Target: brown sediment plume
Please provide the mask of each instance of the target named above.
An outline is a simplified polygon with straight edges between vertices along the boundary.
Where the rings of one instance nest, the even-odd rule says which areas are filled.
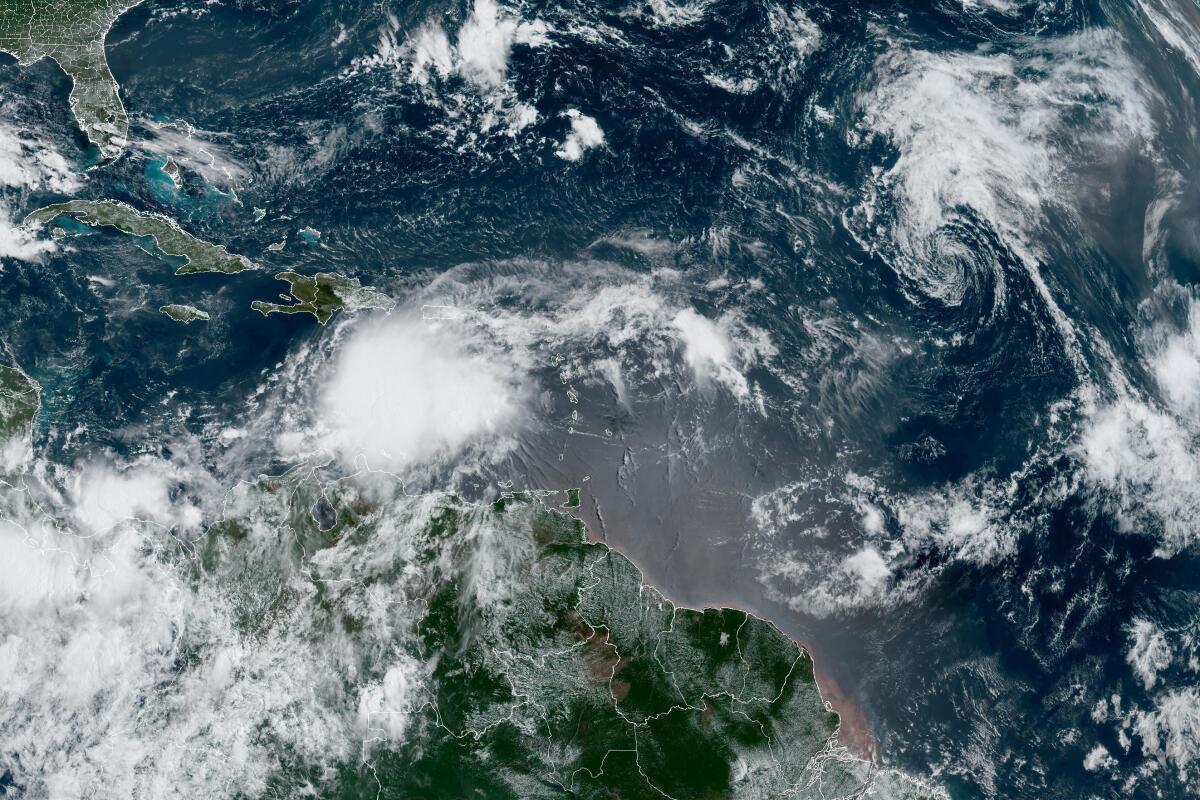
[[[837,741],[858,757],[878,763],[878,743],[869,720],[856,698],[851,694],[842,690],[836,679],[823,668],[822,661],[814,655],[814,665],[816,681],[823,697],[840,716],[840,726]]]
[[[879,764],[879,746],[872,725],[857,698],[851,693],[843,689],[834,676],[824,666],[824,661],[804,642],[785,632],[787,636],[808,652],[814,663],[814,677],[822,697],[839,716],[838,743],[847,748],[854,756]],[[582,502],[579,507],[559,510],[583,522],[586,540],[590,543],[609,545],[605,537],[580,510]],[[712,607],[735,607],[740,608],[755,617],[779,628],[769,617],[748,606],[735,604],[730,606],[716,605]],[[617,552],[634,564],[642,578],[643,583],[650,585],[640,564],[631,556],[616,548]],[[670,598],[660,586],[656,588],[677,608],[689,608]]]

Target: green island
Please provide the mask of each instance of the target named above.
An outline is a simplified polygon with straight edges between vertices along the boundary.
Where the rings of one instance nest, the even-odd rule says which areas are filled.
[[[272,313],[294,314],[299,313],[310,313],[322,324],[326,324],[336,311],[343,308],[350,312],[368,308],[389,310],[395,305],[392,300],[371,287],[362,287],[358,280],[335,273],[318,273],[310,277],[287,271],[276,274],[275,279],[289,283],[292,302],[276,303],[254,300],[250,307],[266,316]]]
[[[151,238],[158,251],[168,257],[182,258],[185,263],[176,270],[176,275],[216,272],[230,274],[258,268],[248,258],[228,252],[225,247],[204,241],[186,232],[173,220],[157,213],[141,211],[123,202],[110,200],[73,200],[44,207],[29,214],[24,221],[26,225],[43,226],[64,215],[91,227],[108,226],[132,236]]]
[[[127,115],[119,96],[118,86],[107,63],[104,46],[106,35],[118,17],[141,2],[137,0],[4,0],[0,5],[0,50],[13,56],[24,66],[45,58],[53,59],[71,79],[70,107],[80,127],[91,142],[97,146],[103,159],[110,160],[120,154],[126,142],[129,124]]]
[[[560,507],[570,509],[580,507],[581,489],[577,488],[571,488],[567,490],[567,501]]]
[[[159,307],[159,311],[174,320],[187,324],[194,321],[207,321],[211,318],[208,313],[193,306],[181,304],[170,304]]]
[[[353,647],[362,754],[334,765],[307,762],[285,745],[263,796],[444,799],[618,798],[625,800],[716,798],[844,798],[926,800],[945,797],[941,790],[855,757],[836,743],[840,720],[819,695],[810,654],[770,623],[734,608],[681,609],[645,583],[636,565],[604,544],[588,542],[583,524],[530,493],[507,494],[491,504],[473,505],[451,495],[406,495],[398,481],[372,474],[324,482],[310,469],[239,486],[227,499],[225,519],[213,526],[191,558],[196,574],[223,587],[247,642],[298,634],[313,648]],[[268,740],[277,734],[268,723],[258,734]]]

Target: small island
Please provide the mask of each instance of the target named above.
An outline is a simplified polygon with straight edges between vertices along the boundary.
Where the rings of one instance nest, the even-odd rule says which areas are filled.
[[[166,256],[184,259],[185,263],[175,271],[177,275],[215,272],[230,274],[256,269],[256,265],[244,256],[230,253],[222,246],[204,241],[183,230],[171,219],[159,214],[141,211],[126,203],[112,200],[74,200],[44,207],[29,214],[23,222],[30,226],[42,226],[64,215],[91,227],[108,226],[135,237],[150,237],[159,251]]]
[[[168,157],[161,167],[162,172],[169,178],[177,190],[182,189],[184,184],[182,174],[178,165],[173,158]]]
[[[298,313],[310,313],[322,324],[326,324],[336,311],[343,308],[350,312],[368,308],[389,310],[395,305],[392,300],[371,287],[362,287],[358,280],[335,273],[318,273],[311,277],[292,272],[280,272],[275,277],[290,284],[290,298],[296,302],[276,303],[255,300],[250,306],[264,315],[275,313],[293,314]]]
[[[186,324],[196,321],[207,321],[211,318],[208,313],[193,306],[181,304],[170,304],[159,307],[159,311],[174,320]]]
[[[0,50],[14,56],[22,66],[50,57],[71,78],[70,107],[80,127],[90,141],[97,146],[103,160],[111,160],[120,154],[127,140],[129,123],[127,114],[119,97],[118,86],[107,63],[104,42],[108,32],[117,19],[142,0],[45,0],[35,3],[31,0],[5,0],[0,6]]]

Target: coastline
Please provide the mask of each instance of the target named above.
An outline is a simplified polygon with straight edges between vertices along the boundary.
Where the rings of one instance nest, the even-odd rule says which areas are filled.
[[[717,603],[711,606],[697,607],[676,601],[662,587],[647,579],[645,570],[638,561],[619,547],[610,543],[604,535],[596,531],[584,516],[571,514],[583,522],[587,541],[608,547],[619,553],[637,569],[643,585],[652,587],[670,602],[675,608],[702,611],[707,608],[732,609],[741,611],[777,629],[799,648],[809,655],[813,662],[815,683],[820,697],[839,717],[839,726],[835,736],[837,744],[845,748],[852,755],[877,767],[881,766],[878,739],[863,708],[854,696],[844,691],[834,675],[824,666],[824,662],[810,646],[785,630],[771,618],[754,609]],[[580,507],[556,507],[560,513],[578,511]]]

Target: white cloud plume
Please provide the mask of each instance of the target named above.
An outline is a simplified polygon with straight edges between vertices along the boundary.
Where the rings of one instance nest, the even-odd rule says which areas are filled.
[[[571,128],[561,147],[555,151],[557,156],[567,161],[580,161],[585,150],[603,146],[605,139],[604,133],[594,118],[583,114],[576,109],[569,109],[566,114],[570,121]]]
[[[9,258],[24,261],[34,261],[44,254],[56,250],[56,245],[51,239],[38,239],[34,231],[13,223],[9,216],[9,211],[0,203],[0,258]]]
[[[80,180],[62,155],[48,145],[8,124],[0,122],[0,187],[24,192],[35,191],[50,191],[69,195],[79,188]],[[25,261],[34,261],[57,248],[53,240],[37,238],[36,233],[15,223],[7,202],[0,202],[0,259],[13,259]]]
[[[407,63],[410,77],[416,83],[427,86],[435,79],[444,79],[455,75],[460,76],[484,91],[498,89],[506,82],[508,63],[513,47],[518,44],[535,47],[546,44],[549,27],[541,20],[525,21],[493,0],[475,0],[471,12],[457,32],[454,41],[438,22],[431,20],[420,27],[400,46],[396,41],[399,24],[395,19],[389,20],[389,27],[382,34],[375,54],[355,62],[359,68],[388,64],[400,66]]]
[[[1149,712],[1134,712],[1134,729],[1142,740],[1142,747],[1144,755],[1154,758],[1164,765],[1171,765],[1176,769],[1181,783],[1197,786],[1200,776],[1195,773],[1195,764],[1200,761],[1200,690],[1190,687],[1163,693],[1157,697],[1154,710]]]
[[[65,158],[52,147],[6,124],[0,123],[0,186],[36,190],[42,190],[65,194],[73,193],[80,185],[79,176],[73,172]]]
[[[1126,660],[1148,691],[1156,685],[1159,671],[1168,667],[1173,656],[1164,634],[1153,621],[1145,619],[1135,619],[1129,627],[1130,644],[1126,654]]]
[[[1103,402],[1090,396],[1085,403],[1078,442],[1073,451],[1080,463],[1080,474],[1095,503],[1113,515],[1122,530],[1155,536],[1159,543],[1157,554],[1167,558],[1200,541],[1200,303],[1189,291],[1169,282],[1160,287],[1159,294],[1185,303],[1182,324],[1174,325],[1160,319],[1137,333],[1145,372],[1155,379],[1150,392],[1137,391],[1124,373],[1117,372],[1113,396]]]
[[[470,444],[486,440],[495,443],[520,421],[525,389],[519,368],[505,359],[502,353],[471,351],[452,333],[416,319],[397,317],[367,324],[351,333],[321,391],[321,413],[327,429],[323,444],[350,462],[362,454],[374,466],[396,467],[440,456],[453,456]]]

